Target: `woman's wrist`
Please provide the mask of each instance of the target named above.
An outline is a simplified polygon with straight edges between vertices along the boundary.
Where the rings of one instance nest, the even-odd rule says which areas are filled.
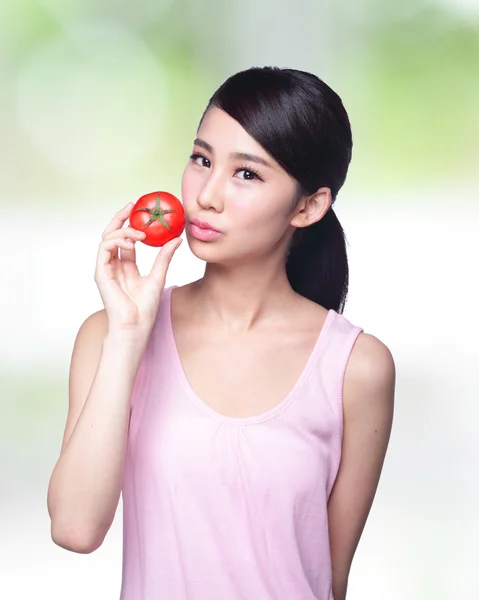
[[[103,352],[114,355],[119,359],[135,360],[140,361],[148,342],[150,332],[131,331],[119,330],[109,330],[103,341]]]

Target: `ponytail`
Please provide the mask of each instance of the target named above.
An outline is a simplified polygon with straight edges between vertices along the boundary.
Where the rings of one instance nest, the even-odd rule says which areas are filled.
[[[323,218],[307,227],[296,229],[293,235],[289,251],[286,260],[286,271],[289,282],[294,291],[328,309],[333,309],[339,313],[343,312],[347,297],[349,281],[349,272],[346,247],[346,238],[342,227],[334,211],[330,208]]]
[[[298,183],[300,195],[312,194],[321,187],[330,187],[333,202],[345,181],[352,154],[352,134],[349,118],[339,95],[322,80],[314,74],[294,69],[273,67],[252,67],[231,76],[220,86],[209,101],[208,106],[216,106],[235,119],[286,172]],[[291,286],[296,292],[328,309],[342,313],[348,290],[348,267],[345,234],[331,207],[321,220],[305,228],[298,228],[294,231],[285,263],[287,276]]]

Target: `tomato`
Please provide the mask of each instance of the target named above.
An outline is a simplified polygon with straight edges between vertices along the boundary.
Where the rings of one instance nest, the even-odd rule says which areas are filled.
[[[184,209],[182,204],[179,199],[169,192],[161,191],[146,194],[139,198],[132,210],[130,215],[129,222],[130,226],[147,234],[145,238],[141,241],[147,245],[157,247],[162,246],[172,239],[180,236],[184,230],[186,222]]]

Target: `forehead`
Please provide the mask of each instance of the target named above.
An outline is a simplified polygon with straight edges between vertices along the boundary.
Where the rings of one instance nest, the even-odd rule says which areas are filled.
[[[206,112],[200,127],[196,136],[209,143],[213,147],[215,152],[253,152],[266,158],[269,156],[259,143],[234,119],[224,111],[216,107],[210,107]]]

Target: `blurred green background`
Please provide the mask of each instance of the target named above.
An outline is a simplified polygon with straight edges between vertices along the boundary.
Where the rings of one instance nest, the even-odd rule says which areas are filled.
[[[2,203],[25,195],[40,206],[76,195],[93,204],[99,194],[136,193],[139,181],[154,184],[160,178],[175,188],[199,111],[217,86],[232,72],[256,64],[274,64],[309,69],[323,77],[343,98],[354,126],[356,152],[349,179],[350,185],[367,190],[393,185],[406,189],[434,182],[439,185],[474,177],[479,155],[478,7],[474,0],[448,1],[406,0],[400,3],[375,0],[329,3],[304,1],[282,3],[177,1],[132,3],[124,2],[56,0],[28,1],[2,3],[0,15],[2,26],[2,96],[1,127],[4,150],[2,169]]]
[[[350,241],[351,289],[345,316],[386,342],[395,356],[398,374],[396,420],[381,485],[352,568],[349,600],[462,599],[479,598],[479,587],[473,576],[479,493],[476,473],[479,454],[475,335],[479,332],[473,317],[477,298],[476,272],[479,176],[479,6],[478,0],[353,0],[333,2],[302,0],[277,2],[176,0],[110,3],[105,0],[4,0],[0,5],[0,198],[4,231],[1,257],[0,470],[2,514],[0,598],[118,598],[121,572],[121,507],[104,545],[92,555],[82,556],[63,551],[51,542],[46,504],[47,481],[58,456],[67,408],[68,364],[78,326],[102,305],[92,277],[99,236],[114,213],[127,202],[158,188],[180,195],[180,180],[199,119],[210,96],[226,77],[249,66],[274,65],[314,71],[339,93],[350,115],[354,136],[353,160],[346,185],[338,197],[337,211]],[[168,274],[168,283],[183,284],[201,274],[203,266],[183,243]],[[139,266],[146,270],[155,258],[152,249],[138,248]]]

